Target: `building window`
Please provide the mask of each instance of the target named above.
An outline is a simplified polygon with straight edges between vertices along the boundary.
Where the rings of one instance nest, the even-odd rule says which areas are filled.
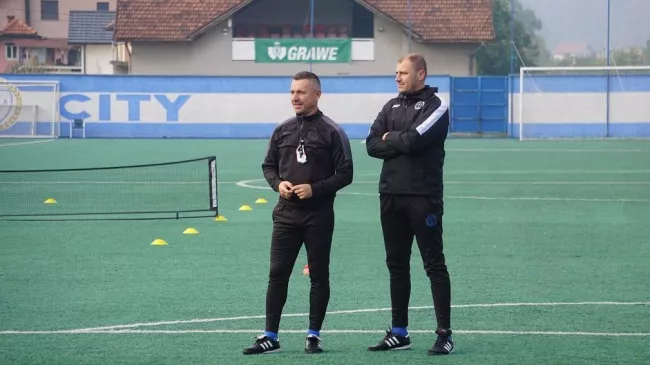
[[[18,51],[19,51],[17,46],[16,46],[12,43],[6,43],[5,46],[5,56],[6,60],[17,60],[19,55]]]
[[[97,11],[109,11],[109,2],[97,2]]]
[[[58,13],[58,0],[41,0],[41,20],[59,20]]]

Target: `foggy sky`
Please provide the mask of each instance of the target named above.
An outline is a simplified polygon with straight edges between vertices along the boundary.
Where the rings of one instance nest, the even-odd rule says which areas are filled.
[[[519,0],[524,7],[534,10],[537,16],[543,22],[543,27],[539,34],[545,38],[547,47],[551,52],[558,43],[586,43],[592,46],[596,51],[604,51],[607,43],[607,0]],[[611,49],[645,45],[646,40],[650,39],[650,0],[610,0],[610,45]]]

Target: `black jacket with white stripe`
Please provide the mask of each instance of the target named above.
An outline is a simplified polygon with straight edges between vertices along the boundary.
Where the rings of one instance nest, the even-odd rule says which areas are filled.
[[[443,168],[445,156],[444,145],[448,134],[449,122],[448,103],[436,95],[438,88],[426,86],[413,94],[400,94],[385,104],[372,125],[366,140],[367,155],[384,160],[379,183],[379,193],[392,194],[422,195],[429,196],[441,201],[443,194]],[[381,137],[388,132],[385,141]]]
[[[278,125],[269,140],[267,152],[262,165],[264,177],[271,188],[277,192],[282,181],[290,181],[293,185],[304,184],[311,184],[312,198],[301,200],[293,193],[291,199],[285,199],[281,197],[279,201],[287,205],[302,207],[320,207],[326,205],[332,205],[337,192],[351,183],[353,179],[353,163],[350,144],[347,135],[343,129],[319,110],[315,114],[303,117],[299,116],[293,117]],[[297,149],[303,140],[306,160],[303,164],[297,161]]]

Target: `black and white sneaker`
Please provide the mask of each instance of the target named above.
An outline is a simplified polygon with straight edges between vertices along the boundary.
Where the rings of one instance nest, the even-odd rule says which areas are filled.
[[[436,341],[433,346],[428,352],[429,355],[446,355],[452,353],[454,349],[454,343],[451,335],[451,331],[436,331],[437,335],[438,335]]]
[[[315,353],[319,353],[323,352],[323,349],[321,344],[321,340],[318,336],[311,334],[306,337],[305,352],[311,354]]]
[[[267,354],[279,352],[281,347],[279,341],[270,338],[264,335],[260,335],[254,338],[256,339],[252,346],[244,349],[242,353],[246,355],[255,354]]]
[[[397,335],[388,330],[386,333],[385,337],[374,346],[368,347],[368,351],[376,351],[399,350],[411,349],[411,344],[410,339],[408,335],[405,337]]]

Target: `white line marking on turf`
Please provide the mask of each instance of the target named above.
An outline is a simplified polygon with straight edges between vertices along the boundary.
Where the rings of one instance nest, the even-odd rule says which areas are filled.
[[[650,150],[646,149],[569,149],[571,148],[563,149],[548,149],[502,148],[450,148],[446,151],[455,152],[534,152],[563,153],[567,152],[584,153],[624,153],[650,153]]]
[[[113,184],[118,185],[122,184],[137,185],[196,185],[200,184],[207,185],[208,181],[116,181],[93,181],[91,180],[85,181],[13,181],[0,181],[0,184],[27,184],[36,185],[43,184],[47,185],[54,184],[105,184],[109,185]],[[217,181],[218,184],[236,184],[241,181]],[[261,186],[256,188],[261,189]]]
[[[475,185],[574,185],[650,185],[650,181],[445,181],[444,184]],[[0,184],[26,184],[35,185],[44,184],[48,185],[53,184],[105,184],[109,185],[114,184],[118,185],[122,184],[145,185],[191,185],[206,184],[206,181],[108,181],[92,181],[0,181]],[[236,184],[242,187],[260,189],[270,190],[270,187],[249,185],[243,186],[240,181],[218,181],[218,184]],[[364,185],[376,185],[379,181],[355,181],[353,185],[359,184]],[[247,182],[263,182],[262,178],[255,180],[247,180]]]
[[[28,141],[12,143],[0,144],[0,147],[10,147],[23,145],[27,145],[43,143],[52,142],[55,140],[53,139],[47,139],[49,140],[44,140]]]
[[[157,326],[182,324],[205,323],[227,321],[247,320],[254,319],[263,319],[266,315],[254,315],[252,316],[246,316],[226,317],[168,321],[148,322],[87,328],[76,329],[75,331],[95,331]],[[452,308],[483,308],[506,307],[545,306],[578,306],[593,305],[612,306],[635,305],[650,305],[650,302],[547,302],[545,303],[488,303],[452,305]],[[368,309],[340,310],[327,312],[327,315],[365,313],[371,313],[391,310],[391,308],[372,308]],[[307,317],[310,313],[290,313],[288,314],[283,314],[282,317]],[[411,306],[409,310],[416,310],[433,309],[433,306]]]
[[[444,181],[444,184],[477,185],[554,185],[650,185],[650,181]],[[354,181],[353,184],[378,184],[378,181]]]
[[[547,201],[570,202],[632,202],[643,203],[650,202],[650,199],[638,199],[616,198],[572,198],[550,197],[496,197],[474,196],[466,196],[446,195],[445,199],[473,200],[498,201]],[[270,190],[271,188],[267,186],[260,186],[252,185],[252,183],[262,181],[262,179],[254,179],[250,180],[245,180],[237,182],[236,185],[240,187],[261,190]],[[349,192],[345,191],[342,191],[337,193],[343,195],[368,196],[378,196],[378,193]]]
[[[248,329],[230,330],[226,329],[204,330],[142,330],[124,329],[125,330],[78,331],[72,330],[50,331],[0,331],[0,335],[36,335],[65,334],[174,334],[256,334],[260,333],[260,329]],[[649,337],[650,333],[620,332],[586,332],[582,331],[578,332],[566,331],[528,331],[506,330],[453,330],[457,334],[484,335],[553,335],[576,336],[630,337]],[[352,330],[321,330],[321,333],[336,334],[383,334],[386,330]],[[280,333],[287,334],[306,334],[305,330],[282,329]],[[409,330],[410,333],[419,334],[434,334],[435,330]]]
[[[559,175],[566,174],[577,175],[588,174],[650,174],[650,170],[486,170],[461,170],[457,171],[444,171],[445,176],[454,175],[517,175],[540,174],[538,175],[559,174]],[[373,176],[378,177],[380,173],[357,173],[358,176]]]

